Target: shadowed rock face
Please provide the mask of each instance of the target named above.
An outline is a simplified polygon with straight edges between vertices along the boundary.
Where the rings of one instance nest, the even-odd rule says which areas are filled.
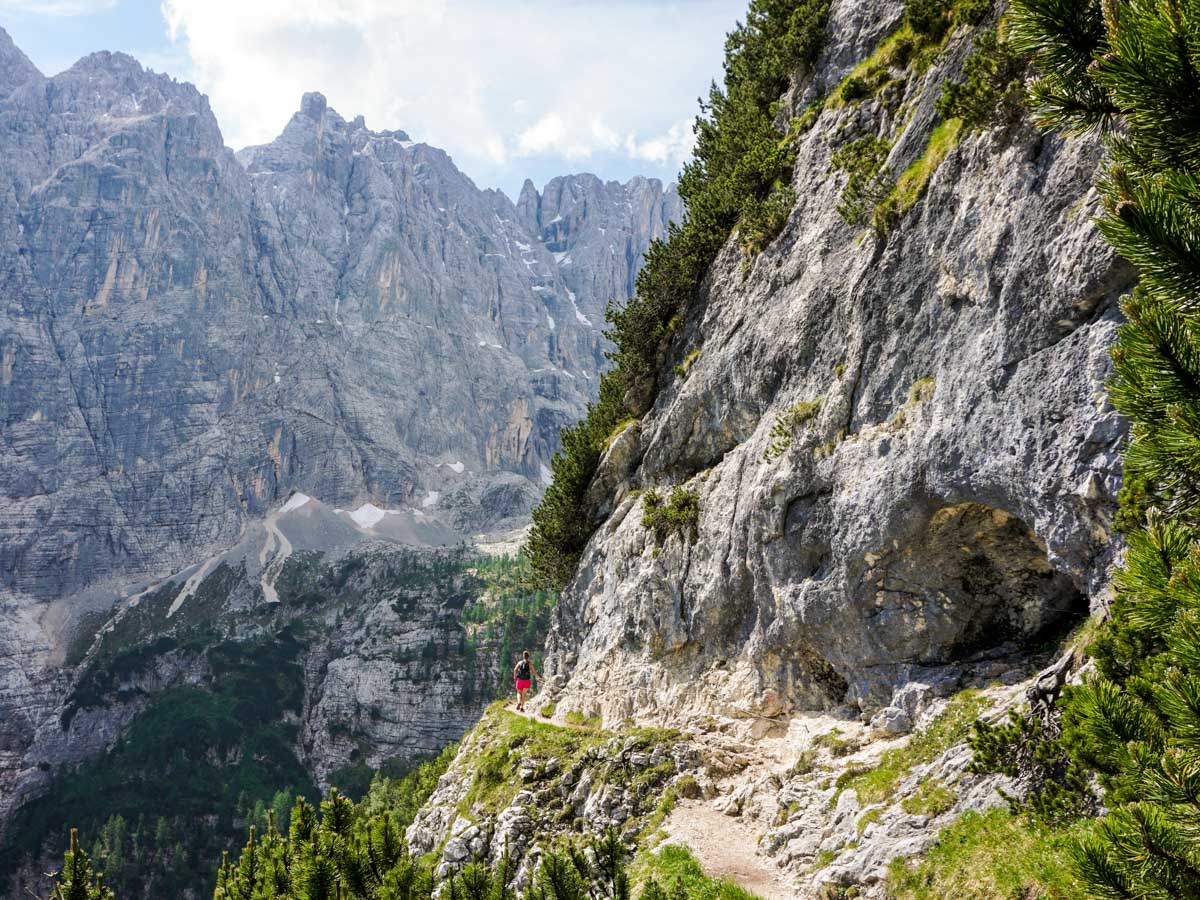
[[[670,721],[717,712],[756,717],[854,702],[867,713],[889,703],[894,689],[913,679],[953,683],[961,657],[1027,640],[1081,612],[1103,585],[1116,548],[1109,529],[1119,483],[1123,423],[1105,402],[1108,352],[1119,318],[1115,301],[1134,281],[1092,225],[1100,201],[1091,186],[1101,152],[1095,142],[1043,135],[1026,122],[963,136],[934,171],[922,196],[884,238],[845,224],[835,211],[846,177],[830,165],[837,147],[864,133],[894,138],[889,165],[898,174],[922,157],[938,120],[934,104],[946,79],[958,77],[971,44],[971,29],[959,29],[929,71],[906,73],[876,98],[826,108],[799,141],[795,181],[798,201],[783,232],[743,278],[739,250],[732,240],[715,265],[666,370],[692,351],[700,353],[685,377],[668,378],[651,412],[613,444],[597,476],[614,500],[560,605],[547,666],[563,689],[557,708]],[[787,115],[830,93],[904,15],[902,2],[835,2],[822,61],[784,100]],[[698,540],[670,537],[659,547],[644,526],[637,488],[686,484],[700,499]],[[817,399],[820,412],[788,430],[790,445],[767,455],[789,410]]]

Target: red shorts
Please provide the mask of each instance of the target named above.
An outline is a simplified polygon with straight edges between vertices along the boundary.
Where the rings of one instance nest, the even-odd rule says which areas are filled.
[[[515,679],[516,688],[518,691],[529,690],[532,684],[531,680]]]

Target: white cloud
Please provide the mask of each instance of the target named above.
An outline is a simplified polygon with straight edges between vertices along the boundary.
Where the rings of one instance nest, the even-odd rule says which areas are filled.
[[[94,14],[115,8],[117,0],[0,0],[0,12],[57,17],[73,17]]]
[[[485,139],[484,146],[492,162],[500,166],[504,166],[507,163],[508,155],[504,140],[500,135],[491,135]]]
[[[564,151],[570,137],[565,124],[559,115],[552,113],[544,116],[520,134],[518,140],[518,154],[525,155],[544,153],[552,149]]]
[[[635,132],[630,132],[623,138],[600,118],[593,118],[586,123],[581,115],[574,115],[575,120],[569,126],[563,114],[549,112],[519,135],[515,155],[521,157],[551,154],[557,154],[569,160],[583,160],[622,151],[631,159],[650,162],[660,166],[679,166],[689,158],[695,142],[691,118],[683,119],[675,123],[665,132],[659,135],[642,138]]]
[[[195,81],[210,97],[228,143],[236,148],[273,139],[296,109],[303,91],[320,90],[343,116],[365,115],[369,128],[405,129],[415,139],[445,148],[468,174],[485,186],[500,185],[511,191],[526,170],[591,162],[597,169],[640,166],[669,177],[686,155],[696,100],[719,70],[724,34],[744,11],[745,0],[528,0],[518,3],[489,0],[161,0],[172,43],[189,59],[186,68],[173,74]],[[84,0],[40,0],[64,3]]]
[[[634,134],[626,138],[625,147],[630,157],[660,164],[681,164],[689,158],[696,142],[692,119],[684,119],[673,124],[667,132],[661,135],[640,141]]]

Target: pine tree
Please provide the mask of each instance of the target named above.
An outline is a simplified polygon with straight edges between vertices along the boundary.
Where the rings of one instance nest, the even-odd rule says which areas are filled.
[[[1116,374],[1110,391],[1114,405],[1132,420],[1132,438],[1126,453],[1126,489],[1121,496],[1127,521],[1135,524],[1111,619],[1092,649],[1099,675],[1063,695],[1063,745],[1077,761],[1099,774],[1109,812],[1077,850],[1078,864],[1093,896],[1104,898],[1200,898],[1200,540],[1200,190],[1200,2],[1188,0],[1014,0],[1010,38],[1013,46],[1030,54],[1038,73],[1029,95],[1041,124],[1075,133],[1104,134],[1109,158],[1099,186],[1105,207],[1098,227],[1113,246],[1140,270],[1140,286],[1122,305],[1128,321],[1113,352]]]
[[[79,845],[77,829],[71,829],[69,848],[64,857],[64,867],[56,882],[51,900],[115,900],[113,893],[103,885],[103,877],[94,871],[91,860]]]
[[[277,833],[273,813],[268,815],[268,826],[261,840],[254,826],[236,864],[226,855],[218,871],[214,900],[430,900],[435,893],[444,900],[516,900],[514,861],[504,855],[492,867],[476,862],[447,877],[440,887],[428,865],[410,856],[392,811],[373,812],[370,804],[357,807],[333,789],[318,811],[301,798],[291,814],[292,828],[287,838]],[[629,900],[631,893],[626,867],[629,851],[612,829],[604,837],[591,842],[586,849],[569,845],[545,853],[524,900]],[[79,895],[78,900],[109,900],[98,895]],[[77,900],[74,894],[62,900]]]

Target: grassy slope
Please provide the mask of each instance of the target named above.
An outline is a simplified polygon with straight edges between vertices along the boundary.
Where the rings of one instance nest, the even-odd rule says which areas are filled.
[[[1003,809],[994,809],[982,814],[970,812],[940,834],[938,844],[914,866],[899,860],[892,865],[888,880],[888,896],[894,900],[942,900],[951,896],[962,900],[1032,900],[1086,900],[1087,896],[1072,872],[1069,850],[1071,841],[1086,825],[1060,831],[1034,824]]]

